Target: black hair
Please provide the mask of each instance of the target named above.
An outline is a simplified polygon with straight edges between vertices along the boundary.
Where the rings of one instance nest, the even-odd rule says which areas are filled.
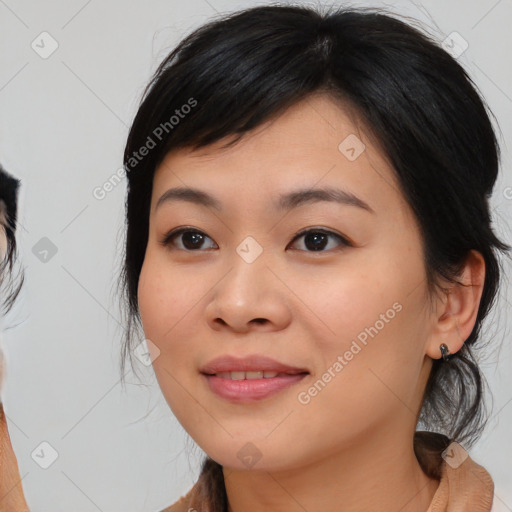
[[[15,276],[13,271],[17,252],[17,247],[15,234],[17,222],[17,208],[19,187],[21,182],[12,176],[0,165],[0,229],[4,230],[7,243],[6,254],[1,258],[0,265],[0,313],[6,313],[11,309],[20,291],[24,281],[24,275],[22,271]]]
[[[381,9],[336,7],[325,13],[311,7],[270,5],[256,7],[223,16],[204,25],[185,37],[159,66],[148,85],[128,135],[123,159],[128,181],[126,204],[126,241],[120,285],[123,289],[127,314],[127,327],[122,362],[131,354],[134,333],[140,326],[137,298],[138,282],[148,239],[149,215],[154,171],[168,152],[183,147],[196,149],[226,138],[226,148],[237,142],[246,133],[285,111],[288,107],[320,91],[356,111],[366,130],[376,138],[393,167],[402,192],[416,216],[422,237],[426,275],[430,297],[441,290],[442,279],[456,284],[471,249],[482,253],[486,268],[484,287],[474,328],[462,347],[448,362],[434,359],[418,420],[434,431],[470,446],[480,435],[485,425],[484,380],[473,353],[480,339],[480,328],[496,297],[500,279],[499,251],[506,253],[511,248],[493,233],[489,202],[499,169],[500,150],[489,114],[492,114],[463,67],[431,36]],[[209,496],[210,510],[225,510],[221,466],[207,457],[200,478],[202,492]]]

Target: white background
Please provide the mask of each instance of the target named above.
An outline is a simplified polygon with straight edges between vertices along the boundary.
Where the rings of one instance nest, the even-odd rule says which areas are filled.
[[[196,477],[201,454],[172,415],[149,368],[142,383],[129,372],[125,389],[120,384],[119,358],[121,333],[119,308],[115,288],[122,247],[125,180],[100,201],[92,193],[121,168],[125,139],[144,87],[159,62],[182,37],[215,15],[265,2],[214,0],[154,0],[146,1],[54,0],[50,1],[0,0],[0,160],[7,170],[22,180],[19,237],[21,260],[26,272],[26,284],[15,310],[3,322],[13,327],[3,333],[9,374],[3,394],[14,449],[18,457],[27,500],[33,512],[157,511],[173,502],[190,488]],[[511,0],[438,0],[419,2],[405,1],[384,3],[390,9],[425,22],[440,41],[456,30],[470,45],[459,59],[484,95],[501,128],[503,167],[492,201],[496,231],[509,242],[512,208],[512,181],[510,150],[512,130]],[[511,265],[505,261],[506,280],[494,315],[484,331],[495,333],[484,369],[494,395],[492,418],[485,435],[469,454],[490,472],[495,482],[495,511],[512,511],[512,371],[509,321],[512,312],[510,287]],[[30,454],[45,440],[58,452],[58,458],[47,470],[37,466]],[[58,42],[58,49],[45,60],[30,47],[45,30]],[[44,264],[31,250],[45,236],[56,246],[57,253]],[[384,6],[383,2],[351,2],[355,5]]]

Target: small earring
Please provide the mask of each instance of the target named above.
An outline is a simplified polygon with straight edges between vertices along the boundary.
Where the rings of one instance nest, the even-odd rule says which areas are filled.
[[[453,354],[450,354],[448,346],[444,343],[440,345],[440,348],[443,360],[446,361],[450,360],[452,358]]]

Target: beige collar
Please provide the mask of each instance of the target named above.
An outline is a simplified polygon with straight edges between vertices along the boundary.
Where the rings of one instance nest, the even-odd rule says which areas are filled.
[[[494,491],[494,484],[490,475],[483,467],[479,465],[468,456],[464,462],[456,468],[451,466],[445,461],[442,465],[442,476],[439,487],[434,496],[431,504],[427,512],[459,512],[471,510],[471,512],[490,512],[492,506]]]

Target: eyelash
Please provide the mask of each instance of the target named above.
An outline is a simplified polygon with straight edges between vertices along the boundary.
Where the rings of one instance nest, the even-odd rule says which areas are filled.
[[[311,233],[322,234],[338,239],[341,243],[342,247],[353,247],[353,244],[346,238],[334,232],[320,228],[307,228],[296,233],[292,239],[291,243],[304,236]],[[173,239],[184,233],[189,232],[202,235],[203,236],[212,239],[207,235],[201,231],[191,227],[182,227],[171,231],[161,240],[160,244],[165,247],[170,246]],[[319,253],[331,252],[333,249],[328,250],[310,251],[306,250],[302,252]],[[202,252],[205,250],[199,249],[195,250],[185,249],[177,249],[187,252]]]

